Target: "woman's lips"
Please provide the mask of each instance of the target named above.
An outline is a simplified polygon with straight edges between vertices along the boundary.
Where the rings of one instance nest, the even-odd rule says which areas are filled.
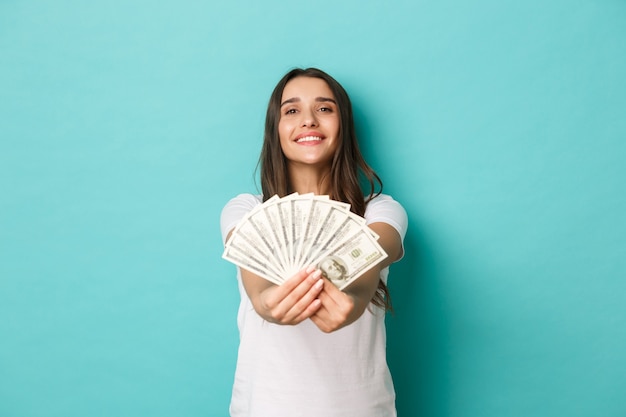
[[[314,131],[309,131],[311,132],[306,132],[302,133],[297,136],[296,135],[295,142],[298,143],[313,143],[322,141],[322,140],[326,138],[321,133]]]
[[[317,142],[319,142],[323,140],[323,138],[318,136],[303,136],[305,137],[297,138],[295,142],[298,143]]]

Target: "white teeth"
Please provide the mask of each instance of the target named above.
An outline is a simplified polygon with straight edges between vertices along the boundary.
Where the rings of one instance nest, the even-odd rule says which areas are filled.
[[[307,137],[300,138],[296,140],[296,142],[300,142],[317,141],[321,141],[322,139],[323,138],[312,136],[305,136]]]

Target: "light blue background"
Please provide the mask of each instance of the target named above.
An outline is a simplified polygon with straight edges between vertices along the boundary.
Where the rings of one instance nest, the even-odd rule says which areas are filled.
[[[317,66],[333,74],[351,93],[365,155],[383,178],[386,190],[404,204],[411,219],[404,260],[392,267],[391,286],[397,313],[389,318],[389,362],[395,377],[400,416],[449,417],[621,417],[626,415],[626,194],[626,2],[621,0],[487,1],[374,1],[264,2],[5,0],[0,1],[0,417],[226,416],[238,340],[235,320],[238,298],[233,266],[221,259],[219,212],[227,200],[240,192],[255,192],[254,170],[261,143],[265,107],[274,84],[292,66]]]

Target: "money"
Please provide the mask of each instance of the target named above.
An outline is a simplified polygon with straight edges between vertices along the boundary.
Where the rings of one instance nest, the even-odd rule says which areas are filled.
[[[237,224],[226,243],[223,258],[273,283],[279,285],[303,268],[313,265],[320,269],[323,275],[341,290],[386,258],[387,254],[377,242],[378,237],[366,224],[365,219],[351,212],[348,204],[332,200],[327,196],[295,193],[281,198],[274,196],[252,210]]]

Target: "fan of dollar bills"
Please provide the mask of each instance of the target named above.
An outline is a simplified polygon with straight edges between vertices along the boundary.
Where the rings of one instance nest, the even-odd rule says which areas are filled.
[[[364,273],[386,258],[387,254],[377,242],[379,236],[365,225],[365,219],[351,212],[348,204],[332,200],[327,196],[295,193],[282,198],[274,196],[248,213],[237,225],[226,243],[223,258],[276,284],[280,284],[304,267],[314,265],[341,290]]]

